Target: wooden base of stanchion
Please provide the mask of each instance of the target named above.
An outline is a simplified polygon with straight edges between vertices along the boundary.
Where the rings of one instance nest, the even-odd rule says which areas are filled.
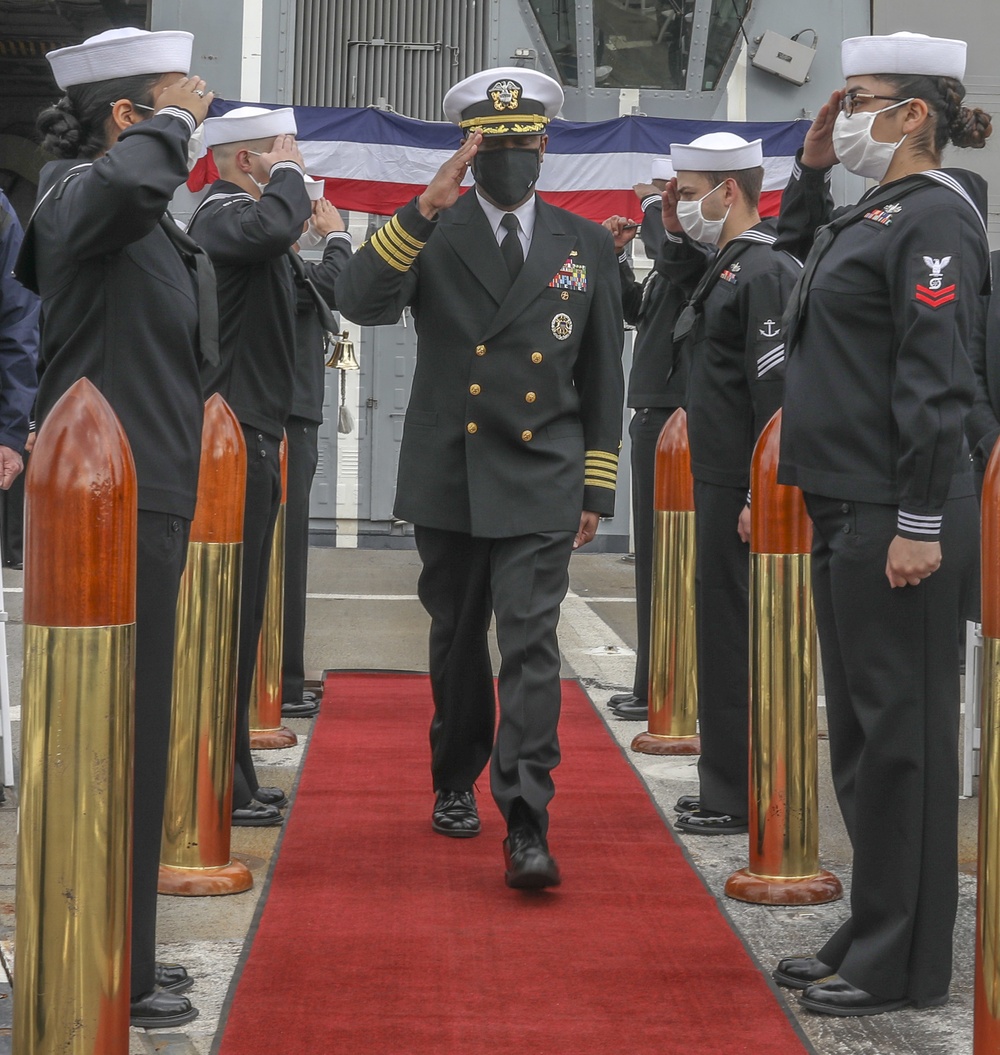
[[[298,743],[298,736],[291,730],[283,726],[276,729],[250,730],[250,747],[255,750],[271,750],[282,749],[294,746]]]
[[[232,860],[227,865],[207,868],[182,868],[160,864],[157,889],[159,894],[173,896],[212,896],[242,893],[253,888],[253,878],[249,868],[240,861]]]
[[[647,731],[639,734],[634,738],[631,744],[631,751],[652,755],[695,755],[701,753],[699,736],[686,737],[668,736],[653,734]]]
[[[793,878],[772,877],[755,875],[747,869],[743,869],[730,876],[725,887],[725,894],[735,900],[756,904],[779,906],[806,905],[817,905],[839,900],[843,895],[842,885],[835,875],[824,870],[812,876]]]

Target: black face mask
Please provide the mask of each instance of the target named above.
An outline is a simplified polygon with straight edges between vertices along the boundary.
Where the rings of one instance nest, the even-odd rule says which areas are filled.
[[[476,153],[473,163],[473,172],[476,182],[490,199],[503,209],[517,205],[525,199],[534,187],[540,172],[541,157],[539,149],[503,148]]]

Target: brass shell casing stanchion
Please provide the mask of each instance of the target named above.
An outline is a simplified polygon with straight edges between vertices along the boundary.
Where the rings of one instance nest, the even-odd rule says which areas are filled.
[[[13,1050],[22,1055],[127,1055],[129,1048],[134,665],[137,496],[134,464],[124,431],[106,400],[87,379],[80,379],[62,397],[47,416],[31,458],[26,479],[24,632],[25,640],[22,709],[21,800],[18,832]]]
[[[274,529],[264,616],[258,645],[257,660],[250,700],[250,742],[252,748],[260,750],[281,749],[293,746],[298,742],[297,735],[281,723],[284,608],[284,568],[287,489],[287,442],[283,439],[281,446],[281,469],[282,495]]]
[[[246,447],[239,421],[219,394],[212,395],[205,405],[197,503],[177,606],[170,746],[158,888],[160,894],[191,896],[235,894],[252,888],[252,874],[244,864],[231,858],[231,823],[235,737],[236,683],[246,475]]]
[[[987,467],[982,492],[981,570],[983,655],[981,710],[979,834],[973,1049],[974,1055],[992,1055],[1000,1050],[1000,448],[995,448]]]
[[[811,584],[811,525],[800,490],[777,483],[781,417],[779,410],[762,432],[755,448],[751,472],[750,707],[749,867],[733,874],[726,883],[725,894],[737,900],[770,905],[822,904],[842,897],[842,885],[833,874],[819,868],[818,835],[818,797],[816,633]]]
[[[685,411],[678,408],[662,428],[656,447],[654,505],[655,524],[650,626],[650,664],[648,690],[648,731],[635,736],[630,747],[636,752],[657,755],[687,755],[700,753],[700,739],[697,734],[697,679],[695,601],[695,549],[694,500]]]

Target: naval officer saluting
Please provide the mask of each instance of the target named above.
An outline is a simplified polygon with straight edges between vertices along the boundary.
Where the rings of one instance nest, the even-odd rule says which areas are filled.
[[[418,593],[431,618],[430,669],[436,711],[430,728],[435,831],[455,838],[477,835],[481,826],[471,788],[491,756],[491,790],[508,826],[505,882],[520,889],[558,885],[561,874],[547,846],[548,804],[554,792],[551,773],[559,760],[560,660],[556,628],[572,550],[594,538],[599,517],[613,512],[623,397],[620,283],[611,235],[602,227],[544,203],[534,192],[547,140],[544,127],[563,105],[561,86],[544,74],[520,68],[501,68],[477,73],[453,87],[444,98],[445,116],[463,128],[467,138],[418,198],[403,207],[357,252],[337,281],[337,302],[346,316],[366,325],[395,323],[406,304],[412,308],[418,335],[418,355],[400,455],[395,514],[412,523],[423,566]],[[494,613],[500,652],[499,723],[494,744],[495,703],[487,631]],[[470,165],[477,188],[460,197],[460,185]]]

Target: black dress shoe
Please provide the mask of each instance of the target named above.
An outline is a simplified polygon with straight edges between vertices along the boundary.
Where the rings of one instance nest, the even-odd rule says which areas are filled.
[[[700,795],[685,795],[678,798],[673,809],[679,814],[700,811],[701,804],[700,801]]]
[[[161,989],[177,994],[185,992],[193,986],[193,980],[183,966],[176,964],[164,964],[156,962],[154,966],[154,976],[156,985]]]
[[[620,719],[632,721],[648,720],[648,706],[647,701],[637,699],[631,703],[624,703],[612,708],[612,714]]]
[[[438,791],[432,817],[432,827],[435,832],[455,838],[472,838],[480,833],[480,821],[473,791],[454,791],[443,789]]]
[[[295,717],[304,718],[313,717],[319,713],[320,708],[318,700],[314,698],[310,699],[303,698],[301,701],[292,700],[282,702],[281,713],[283,717]]]
[[[505,863],[505,881],[507,886],[516,889],[536,890],[561,884],[560,872],[556,862],[549,852],[546,841],[535,827],[525,824],[511,828],[503,844]]]
[[[679,816],[675,822],[675,827],[688,833],[702,835],[729,835],[746,833],[748,829],[747,820],[724,813],[705,809],[700,809]]]
[[[771,974],[776,983],[787,988],[803,990],[817,983],[830,977],[836,973],[833,968],[814,957],[791,957],[781,959]]]
[[[912,1002],[907,998],[885,999],[853,986],[837,975],[828,980],[805,989],[800,999],[802,1005],[813,1011],[839,1017],[856,1017],[882,1014],[908,1006]]]
[[[283,790],[277,787],[263,786],[259,786],[255,792],[253,797],[257,802],[274,806],[280,809],[288,806],[288,800]]]
[[[231,822],[233,826],[277,826],[283,822],[283,816],[275,805],[262,803],[254,799],[244,806],[233,809]]]
[[[174,992],[161,989],[154,989],[130,1002],[130,1024],[134,1027],[153,1029],[172,1028],[190,1022],[198,1016],[198,1010],[192,1006],[189,999]]]
[[[626,693],[619,693],[611,696],[607,702],[607,706],[612,709],[625,704],[635,703],[638,699],[632,691]]]

